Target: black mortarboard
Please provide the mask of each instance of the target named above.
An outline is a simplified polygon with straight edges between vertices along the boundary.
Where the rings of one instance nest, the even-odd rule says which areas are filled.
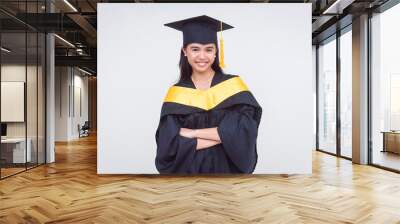
[[[201,15],[203,16],[199,16],[165,24],[164,25],[175,29],[183,32],[183,45],[194,43],[206,44],[210,43],[214,43],[217,45],[218,40],[217,37],[217,32],[222,31],[229,29],[234,28],[234,27],[223,22],[205,15]],[[223,41],[221,35],[220,42],[220,57],[221,57],[220,61],[221,67],[225,67],[224,63],[223,48]]]

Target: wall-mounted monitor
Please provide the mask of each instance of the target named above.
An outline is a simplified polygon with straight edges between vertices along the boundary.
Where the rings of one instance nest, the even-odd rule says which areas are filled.
[[[25,90],[25,82],[1,82],[1,122],[24,122],[24,110]]]

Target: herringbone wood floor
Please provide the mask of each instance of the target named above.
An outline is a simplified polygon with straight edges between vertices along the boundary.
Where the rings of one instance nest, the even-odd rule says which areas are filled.
[[[368,166],[353,165],[352,162],[314,151],[313,175],[276,175],[184,177],[168,177],[131,175],[101,176],[96,175],[96,137],[90,137],[73,142],[56,145],[56,163],[40,167],[4,180],[0,181],[0,223],[180,223],[373,223],[400,223],[400,175]]]

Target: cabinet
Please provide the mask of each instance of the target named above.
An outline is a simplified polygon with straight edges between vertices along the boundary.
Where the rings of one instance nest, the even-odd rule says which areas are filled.
[[[397,132],[392,131],[388,132],[382,132],[383,134],[383,152],[390,152],[400,154],[400,132]]]

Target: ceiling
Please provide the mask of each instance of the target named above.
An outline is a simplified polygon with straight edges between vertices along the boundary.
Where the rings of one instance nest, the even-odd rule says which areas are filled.
[[[16,42],[12,45],[18,49],[18,45],[23,46],[24,42],[21,38],[21,34],[17,34],[26,30],[44,32],[54,32],[59,36],[55,38],[56,48],[56,65],[80,66],[94,72],[96,71],[97,41],[97,3],[152,3],[182,2],[184,1],[148,0],[47,0],[47,9],[46,6],[46,0],[23,1],[19,0],[1,0],[0,5],[0,16],[1,32],[8,33],[5,38],[9,38],[7,42]],[[194,2],[228,2],[277,3],[312,3],[312,29],[313,43],[315,44],[336,32],[338,21],[341,20],[341,26],[345,26],[351,23],[351,17],[376,8],[389,0],[340,0],[335,4],[336,0],[281,0],[221,1],[204,1],[191,1]],[[51,9],[52,13],[48,13]]]

